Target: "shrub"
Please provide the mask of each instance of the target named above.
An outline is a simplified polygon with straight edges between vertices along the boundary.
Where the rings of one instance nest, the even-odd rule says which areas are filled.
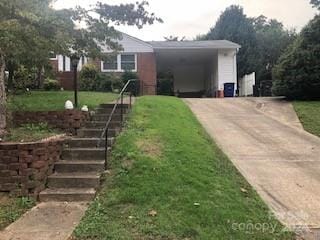
[[[158,79],[157,84],[157,94],[160,95],[166,95],[170,96],[174,94],[173,91],[173,83],[172,79]]]
[[[157,84],[157,94],[160,95],[169,95],[169,96],[174,94],[173,83],[173,74],[170,72],[162,72],[160,73],[159,73],[157,77],[158,77]]]
[[[108,74],[103,74],[101,73],[97,75],[96,82],[96,86],[97,86],[95,90],[97,91],[108,92],[112,92],[113,90],[112,84],[113,78],[112,76]]]
[[[123,73],[121,77],[124,86],[129,80],[136,79],[137,81],[130,83],[130,84],[127,89],[128,92],[130,92],[136,96],[139,94],[139,78],[137,74],[133,72],[129,71],[127,71]]]
[[[44,90],[49,91],[55,90],[56,91],[61,89],[59,82],[56,80],[50,79],[46,79],[44,82]]]
[[[320,98],[320,40],[320,16],[316,16],[302,31],[300,35],[297,39],[286,51],[280,58],[278,63],[273,70],[273,86],[272,90],[275,95],[283,95],[291,99],[313,99]]]
[[[121,76],[121,78],[124,84],[126,84],[128,80],[134,79],[138,79],[138,75],[136,73],[129,71],[124,72]]]
[[[83,68],[80,73],[80,90],[87,91],[100,91],[105,92],[110,91],[118,91],[122,89],[123,85],[123,83],[121,79],[116,75],[112,73],[99,73],[99,72],[95,65],[90,64],[86,64]]]
[[[114,77],[112,80],[112,88],[114,92],[120,92],[124,86],[122,79],[118,77]]]
[[[85,64],[80,72],[79,80],[80,78],[80,90],[87,91],[97,91],[98,86],[97,85],[97,80],[99,72],[95,65],[91,64]]]
[[[23,66],[21,66],[15,71],[14,75],[13,88],[16,90],[20,89],[19,90],[23,89],[24,90],[27,88],[35,88],[35,77],[34,79],[35,74],[33,71]]]

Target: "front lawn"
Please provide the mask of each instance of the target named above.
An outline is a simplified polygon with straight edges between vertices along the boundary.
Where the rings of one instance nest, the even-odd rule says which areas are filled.
[[[19,95],[13,95],[9,96],[8,101],[8,106],[9,110],[14,111],[47,111],[62,110],[64,109],[64,105],[67,100],[71,100],[73,103],[74,97],[74,93],[71,91],[31,91],[31,92]],[[80,109],[83,105],[87,105],[91,109],[96,107],[102,103],[107,103],[113,101],[118,95],[113,93],[91,92],[79,92],[78,99]]]
[[[102,190],[89,209],[74,233],[74,238],[79,240],[90,239],[126,239],[130,240],[153,239],[198,239],[202,240],[225,239],[293,239],[292,233],[282,231],[283,226],[269,213],[269,209],[227,158],[208,136],[187,106],[179,99],[171,97],[142,97],[136,102],[126,130],[117,140],[113,153],[110,172],[106,175]]]
[[[35,202],[33,200],[26,198],[11,198],[5,193],[0,193],[0,230],[4,229],[8,225],[16,220],[24,213],[29,209],[34,206]]]
[[[320,101],[294,101],[293,104],[298,116],[306,131],[310,132],[311,133],[320,137]]]

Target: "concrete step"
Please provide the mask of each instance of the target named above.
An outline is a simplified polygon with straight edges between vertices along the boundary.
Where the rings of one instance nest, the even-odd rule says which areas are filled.
[[[48,188],[39,193],[39,200],[42,202],[56,201],[59,202],[83,202],[92,201],[94,198],[96,194],[96,190],[93,188]]]
[[[80,138],[100,138],[102,133],[103,133],[103,129],[88,129],[82,128],[77,131],[77,137]],[[108,137],[115,137],[120,131],[120,129],[109,129],[108,132]]]
[[[85,123],[85,128],[90,129],[94,128],[95,129],[101,129],[105,128],[106,124],[106,121],[89,121]],[[119,121],[111,121],[109,125],[109,128],[112,129],[120,128],[121,124],[121,122]]]
[[[114,104],[110,103],[106,104],[101,104],[100,103],[99,108],[111,108],[111,110],[114,106]],[[123,106],[125,108],[129,108],[130,107],[129,104],[124,103]],[[120,106],[120,101],[119,104],[118,106]]]
[[[100,138],[72,138],[70,139],[69,139],[64,142],[64,147],[67,148],[96,148]],[[115,138],[111,137],[109,138],[108,139],[108,147],[111,147],[114,143],[115,142]],[[100,143],[100,147],[104,147],[105,145],[105,139],[103,138]]]
[[[107,122],[109,118],[110,114],[93,114],[95,115],[91,116],[92,121],[103,121]],[[114,114],[112,117],[112,121],[121,121],[121,115],[119,114]],[[123,115],[123,120],[125,120],[125,116],[127,115]]]
[[[63,150],[61,158],[62,158],[62,160],[78,161],[85,160],[104,160],[105,158],[105,148],[68,148]]]
[[[105,162],[104,160],[100,160],[94,161],[90,160],[92,161],[59,161],[55,163],[55,172],[60,173],[76,173],[76,172],[80,173],[89,172],[93,172],[102,173],[105,169]]]
[[[94,173],[55,173],[52,175],[48,177],[48,187],[51,188],[98,188],[98,187],[100,183],[100,174],[98,173],[92,172]]]
[[[96,108],[95,111],[98,114],[110,114],[112,112],[113,108]],[[114,114],[121,114],[121,108],[119,105],[114,112]],[[129,109],[126,107],[123,108],[123,113],[126,114],[129,112]]]

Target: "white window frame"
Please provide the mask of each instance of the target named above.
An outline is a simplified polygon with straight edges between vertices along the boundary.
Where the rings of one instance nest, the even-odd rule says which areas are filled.
[[[55,55],[55,57],[50,57],[49,60],[58,60],[58,55]]]
[[[101,61],[101,72],[124,72],[126,71],[122,69],[121,62],[121,55],[134,55],[135,61],[135,68],[132,70],[129,71],[133,72],[137,72],[137,54],[135,53],[121,53],[123,54],[118,54],[117,57],[117,69],[104,69],[104,61]]]

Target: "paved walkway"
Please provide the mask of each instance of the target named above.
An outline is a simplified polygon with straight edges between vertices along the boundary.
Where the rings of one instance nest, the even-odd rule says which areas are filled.
[[[87,203],[59,203],[49,202],[47,203],[40,203],[15,222],[7,227],[4,231],[0,232],[0,240],[67,240],[70,236],[75,228],[78,224],[83,216],[87,208]]]
[[[236,99],[184,99],[210,135],[214,138],[216,142],[229,157],[234,164],[256,190],[283,223],[289,226],[298,226],[320,228],[320,138],[303,131],[291,105],[285,102],[274,99],[238,98]]]

